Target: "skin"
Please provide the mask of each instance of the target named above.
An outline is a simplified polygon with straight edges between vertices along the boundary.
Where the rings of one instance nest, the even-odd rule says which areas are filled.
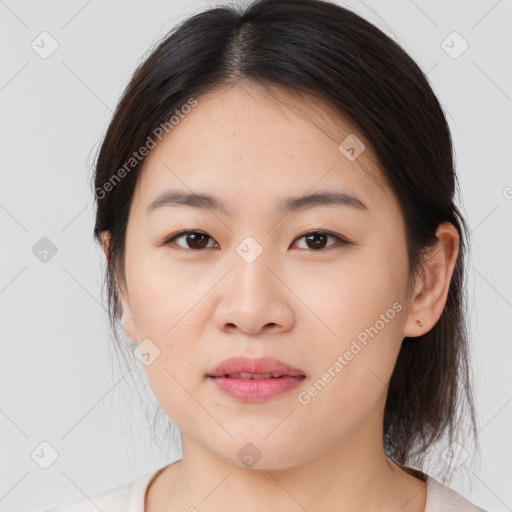
[[[353,162],[338,151],[338,144],[354,131],[326,106],[282,90],[273,90],[273,94],[250,82],[240,82],[234,87],[202,95],[197,104],[146,157],[130,207],[125,250],[126,281],[121,288],[125,334],[138,342],[149,338],[161,354],[144,369],[159,404],[182,432],[183,459],[162,470],[147,492],[147,512],[187,510],[214,511],[256,511],[335,511],[421,512],[425,508],[426,484],[394,465],[384,454],[382,428],[387,386],[404,336],[416,337],[430,330],[442,314],[458,250],[458,233],[450,223],[441,224],[437,231],[438,243],[416,283],[411,298],[406,300],[408,271],[404,224],[398,202],[384,181],[369,143],[359,134],[367,149]],[[224,358],[242,354],[251,357],[270,355],[304,371],[306,378],[299,387],[260,403],[243,402],[220,392],[205,375]],[[403,307],[307,405],[296,398],[318,380],[365,328],[373,325],[396,302]],[[277,214],[278,200],[326,190],[347,191],[366,203],[367,212],[340,206],[316,207],[306,211]],[[230,215],[186,206],[162,207],[147,215],[146,208],[162,191],[173,188],[210,194],[222,198]],[[249,235],[264,249],[261,255],[250,265],[236,253],[236,247]],[[182,238],[165,247],[162,241],[183,230],[205,232],[208,236],[202,249]],[[316,230],[328,231],[352,242],[347,246],[328,236],[319,250],[301,235]],[[252,468],[243,464],[236,454],[248,441],[258,447],[262,457]],[[108,258],[108,232],[102,234],[103,249]]]

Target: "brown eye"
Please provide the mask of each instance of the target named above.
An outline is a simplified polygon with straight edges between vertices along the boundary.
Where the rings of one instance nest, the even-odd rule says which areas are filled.
[[[185,242],[185,246],[177,244],[180,248],[187,249],[192,249],[199,250],[207,248],[208,239],[214,240],[206,234],[201,232],[193,231],[185,231],[177,234],[172,237],[164,242],[165,246],[166,245],[170,244],[179,239],[184,238]]]
[[[327,232],[321,231],[313,231],[305,234],[298,238],[298,240],[302,239],[306,240],[307,248],[311,249],[314,251],[319,251],[325,249],[327,242],[329,237],[336,240],[342,244],[348,243],[340,237],[336,235]]]

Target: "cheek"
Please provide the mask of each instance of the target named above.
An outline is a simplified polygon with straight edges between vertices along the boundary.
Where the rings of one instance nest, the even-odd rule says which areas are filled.
[[[198,363],[197,331],[198,327],[197,312],[194,306],[198,304],[205,292],[198,286],[185,286],[174,277],[169,277],[158,271],[140,273],[137,279],[132,279],[130,286],[132,313],[139,341],[146,340],[150,348],[152,362],[144,366],[148,381],[157,399],[168,414],[190,405],[190,397],[183,388],[193,391],[191,376],[204,371]],[[167,408],[172,405],[172,411]]]
[[[402,299],[405,277],[403,265],[398,265],[385,254],[359,249],[341,257],[339,262],[331,264],[318,264],[318,269],[311,265],[307,271],[301,271],[300,278],[289,275],[288,279],[294,281],[294,291],[300,300],[296,306],[305,312],[298,317],[309,325],[311,329],[315,327],[317,331],[315,342],[320,342],[337,349],[343,348],[359,335],[364,340],[366,331],[375,325],[379,333],[378,339],[394,338],[401,321],[400,311],[405,309]]]
[[[139,270],[134,274],[130,283],[130,293],[133,317],[140,335],[158,340],[172,338],[177,331],[193,324],[196,312],[195,308],[205,294],[211,286],[205,279],[204,274],[192,275],[178,268],[161,268],[161,266],[148,264],[149,265],[140,265]]]
[[[145,368],[146,375],[153,394],[158,403],[168,417],[181,429],[185,429],[190,425],[194,425],[199,417],[204,417],[204,409],[200,407],[200,402],[194,398],[194,394],[191,390],[190,384],[182,375],[178,374],[172,366],[167,364],[163,359],[166,356],[162,356],[150,366]]]
[[[300,287],[296,288],[298,296],[307,297],[308,308],[316,314],[307,316],[307,329],[314,338],[315,349],[311,364],[314,369],[312,380],[318,390],[312,389],[311,394],[330,395],[318,401],[318,407],[331,407],[340,413],[363,414],[368,413],[385,390],[393,369],[401,344],[404,305],[401,298],[401,285],[403,277],[393,273],[393,266],[386,257],[368,253],[350,261],[344,261],[336,272],[332,272],[327,276],[308,277],[300,280]]]
[[[315,353],[314,371],[310,374],[309,387],[305,388],[300,401],[303,414],[311,415],[317,418],[332,418],[332,425],[328,429],[335,435],[351,436],[370,417],[379,412],[378,405],[383,403],[387,390],[387,386],[393,370],[400,345],[397,341],[397,330],[391,322],[379,331],[375,331],[372,326],[366,330],[359,331],[365,336],[354,336],[338,337],[334,341],[325,336],[320,338]],[[339,324],[341,331],[343,325]]]
[[[154,339],[158,355],[149,365],[143,366],[150,386],[156,399],[165,412],[175,423],[181,427],[195,421],[204,413],[195,397],[204,379],[204,369],[200,365],[200,350],[196,342],[197,336],[176,328],[176,332],[167,336],[165,340]]]

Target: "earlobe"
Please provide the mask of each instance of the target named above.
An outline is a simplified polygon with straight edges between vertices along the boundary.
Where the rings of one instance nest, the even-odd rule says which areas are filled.
[[[453,273],[457,259],[459,248],[459,236],[455,227],[450,222],[444,222],[439,225],[436,231],[437,244],[425,254],[425,264],[419,277],[416,286],[408,311],[408,315],[404,327],[403,337],[416,337],[424,334],[432,329],[439,319],[445,306]]]
[[[122,304],[122,317],[121,322],[124,330],[127,336],[131,339],[136,341],[136,332],[132,314],[129,306],[124,296],[124,290],[118,290],[119,297]],[[100,233],[100,238],[103,251],[108,263],[110,259],[110,241],[111,235],[109,231],[104,231]]]
[[[105,231],[101,232],[99,236],[100,236],[101,243],[104,254],[107,260],[107,262],[109,261],[110,253],[110,234],[108,231]]]

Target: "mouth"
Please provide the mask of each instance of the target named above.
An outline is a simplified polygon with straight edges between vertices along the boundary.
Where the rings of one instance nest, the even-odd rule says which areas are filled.
[[[252,359],[240,356],[225,360],[207,374],[207,378],[215,384],[216,388],[230,396],[239,400],[253,402],[266,400],[297,387],[306,377],[303,371],[276,359],[268,357]]]
[[[305,373],[301,370],[279,360],[271,357],[249,358],[245,356],[234,356],[222,361],[209,372],[207,376],[212,378],[221,377],[248,379],[263,379],[287,377],[305,377]]]
[[[286,375],[270,373],[251,373],[239,372],[241,373],[226,374],[222,375],[214,376],[209,375],[208,377],[215,378],[222,378],[245,379],[251,379],[255,380],[266,379],[273,379],[287,377],[291,377],[290,375]],[[303,374],[302,376],[296,376],[300,378],[306,378]]]

